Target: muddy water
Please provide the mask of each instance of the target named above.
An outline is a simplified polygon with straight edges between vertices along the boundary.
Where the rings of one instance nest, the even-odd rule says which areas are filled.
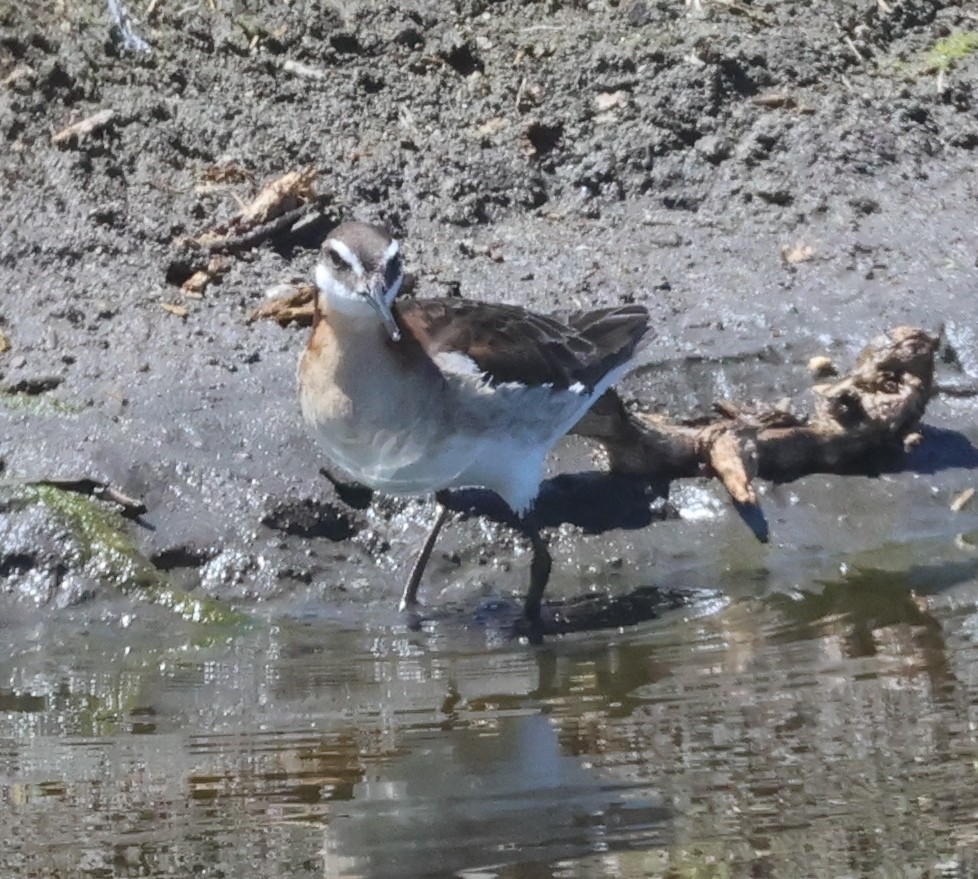
[[[283,608],[221,633],[108,608],[100,625],[63,615],[37,626],[5,623],[13,653],[0,660],[0,876],[420,877],[425,876],[534,877],[976,875],[978,852],[978,562],[945,562],[897,573],[852,566],[834,580],[763,597],[732,598],[702,590],[688,606],[636,627],[555,639],[535,648],[467,620],[443,619],[414,633],[373,606],[353,617],[291,616]]]

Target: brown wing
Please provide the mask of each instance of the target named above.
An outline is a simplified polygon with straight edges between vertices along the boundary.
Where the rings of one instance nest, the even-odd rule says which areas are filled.
[[[589,390],[610,371],[630,359],[648,328],[648,314],[642,306],[629,305],[573,315],[567,323],[514,306],[458,300],[407,300],[397,305],[398,319],[432,358],[440,353],[457,352],[470,358],[492,383],[517,382],[530,386],[548,384],[557,389],[565,389],[579,382]]]

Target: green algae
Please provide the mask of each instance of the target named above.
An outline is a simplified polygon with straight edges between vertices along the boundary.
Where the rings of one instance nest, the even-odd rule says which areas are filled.
[[[67,491],[51,486],[38,485],[23,488],[27,499],[44,505],[68,527],[78,542],[83,562],[102,580],[113,584],[125,594],[165,608],[184,620],[208,626],[240,626],[247,623],[247,617],[214,599],[192,595],[170,583],[166,575],[154,566],[136,547],[127,532],[125,519],[105,504],[81,494]]]
[[[973,54],[978,53],[978,31],[957,31],[952,33],[946,38],[936,43],[926,54],[924,60],[925,66],[928,71],[949,71],[960,61]]]
[[[915,80],[936,74],[942,76],[951,73],[958,64],[973,55],[978,54],[978,31],[968,30],[966,31],[954,31],[945,38],[935,43],[928,49],[915,53],[909,57],[897,58],[892,56],[880,58],[879,68],[881,73],[905,79]]]
[[[71,403],[43,394],[31,394],[19,392],[3,391],[0,395],[0,407],[12,412],[23,413],[40,417],[51,416],[76,415],[84,409],[82,405]]]

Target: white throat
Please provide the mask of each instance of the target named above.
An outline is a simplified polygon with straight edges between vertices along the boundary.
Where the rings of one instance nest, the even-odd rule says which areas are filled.
[[[344,284],[336,278],[326,265],[321,263],[316,266],[315,275],[315,280],[322,299],[323,310],[328,313],[338,313],[350,317],[371,319],[375,322],[379,319],[375,310],[363,296],[351,290]]]

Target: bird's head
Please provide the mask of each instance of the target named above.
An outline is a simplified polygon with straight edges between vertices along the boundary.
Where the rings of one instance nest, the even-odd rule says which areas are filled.
[[[384,228],[357,222],[347,222],[332,231],[322,246],[323,260],[317,265],[315,276],[320,298],[320,306],[325,313],[335,312],[354,317],[379,318],[393,341],[399,341],[401,335],[391,307],[403,283],[403,271],[398,242]]]

